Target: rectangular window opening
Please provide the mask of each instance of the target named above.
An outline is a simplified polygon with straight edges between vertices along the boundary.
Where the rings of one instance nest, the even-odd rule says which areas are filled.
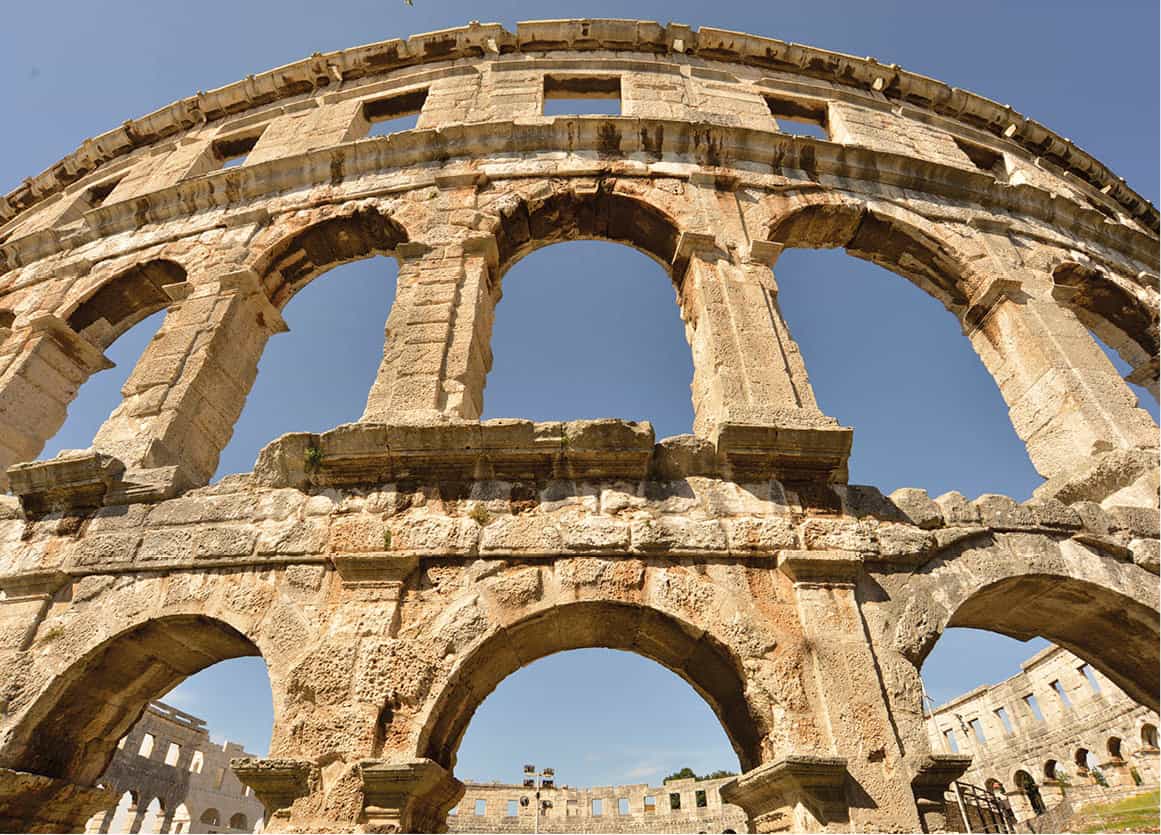
[[[954,137],[953,140],[957,146],[977,168],[983,171],[998,175],[1006,175],[1006,168],[1002,154],[980,145]]]
[[[600,798],[593,798],[591,802],[591,813],[593,817],[601,817],[603,814],[603,800]]]
[[[147,759],[151,757],[154,748],[155,740],[154,736],[149,733],[144,733],[138,752],[139,755]]]
[[[562,75],[546,75],[544,79],[544,116],[571,115],[621,115],[621,85],[619,76]]]
[[[977,741],[981,744],[986,744],[986,738],[981,721],[978,719],[971,719],[968,723]]]
[[[249,154],[256,145],[261,135],[261,132],[223,138],[215,140],[211,146],[213,156],[214,170],[218,170],[240,166],[244,164]]]
[[[1006,710],[1003,706],[995,710],[994,712],[997,718],[1001,723],[1007,734],[1012,734],[1014,731],[1010,719]]]
[[[362,108],[362,114],[369,126],[366,137],[386,136],[391,134],[415,129],[429,90],[423,89],[366,102]]]
[[[1053,680],[1050,685],[1053,690],[1056,694],[1061,703],[1066,709],[1070,709],[1072,707],[1071,702],[1063,686],[1059,680]]]
[[[826,103],[815,103],[767,96],[766,100],[769,110],[777,122],[781,132],[795,135],[808,136],[824,140],[830,139],[827,121]]]
[[[656,796],[645,796],[643,799],[643,804],[644,814],[654,814],[656,811]]]
[[[943,733],[948,750],[952,753],[958,753],[959,750],[957,741],[955,737],[955,733],[953,729],[946,729]]]
[[[512,799],[508,799],[507,804],[506,817],[517,817],[519,812],[519,805],[518,800]]]
[[[118,177],[90,187],[85,193],[85,200],[90,208],[97,208],[104,204],[108,198],[124,178]]]
[[[679,793],[670,793],[669,796],[670,810],[681,810],[681,797]]]
[[[618,798],[617,805],[618,814],[622,816],[628,816],[630,813],[630,804],[628,798]]]
[[[166,766],[177,766],[181,753],[181,747],[176,743],[170,742],[166,753],[165,762]]]
[[[708,805],[707,795],[705,790],[697,790],[695,793],[695,806],[698,808],[706,808]]]
[[[474,806],[474,815],[481,817],[486,815],[487,807],[487,802],[483,799],[476,799]]]
[[[1089,664],[1083,664],[1077,669],[1086,679],[1094,695],[1100,695],[1101,691],[1101,685],[1096,677],[1095,672]]]
[[[1044,718],[1035,695],[1030,693],[1023,697],[1023,700],[1034,717],[1038,722],[1043,722]]]

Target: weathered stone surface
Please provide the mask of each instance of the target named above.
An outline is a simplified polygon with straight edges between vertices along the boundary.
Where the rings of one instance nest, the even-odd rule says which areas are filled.
[[[916,831],[926,824],[932,783],[954,769],[928,742],[918,669],[945,628],[963,626],[1061,642],[1146,708],[1156,710],[1161,660],[1157,571],[1157,430],[1088,332],[1091,327],[1134,367],[1133,381],[1156,384],[1158,212],[1085,152],[1007,107],[877,62],[722,30],[638,21],[559,21],[465,27],[316,56],[177,103],[95,139],[0,202],[0,461],[21,501],[0,497],[0,758],[22,829],[80,828],[32,802],[51,795],[76,811],[147,700],[216,660],[261,654],[277,705],[271,758],[234,767],[271,810],[271,832],[438,828],[460,788],[450,770],[470,715],[505,676],[550,653],[591,646],[639,652],[683,676],[710,702],[739,756],[738,801],[758,829]],[[1033,502],[869,487],[845,484],[853,433],[818,408],[803,359],[783,319],[772,269],[784,247],[841,247],[907,277],[952,312],[995,381],[1044,484]],[[539,246],[588,237],[630,244],[668,268],[690,345],[695,434],[657,441],[646,420],[481,420],[495,309],[508,268]],[[380,365],[359,422],[273,439],[250,472],[207,486],[287,302],[331,267],[380,253],[401,263]],[[165,317],[89,449],[33,463],[83,381],[107,363],[102,352],[132,324],[163,309]],[[620,116],[542,116],[542,99],[581,78],[621,95]],[[416,109],[417,129],[369,139],[371,120]],[[789,136],[779,119],[813,118],[827,138]],[[251,149],[242,165],[220,170],[228,149]]]

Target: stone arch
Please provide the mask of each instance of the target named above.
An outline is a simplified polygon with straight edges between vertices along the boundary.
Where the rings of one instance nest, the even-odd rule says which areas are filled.
[[[1157,310],[1121,285],[1100,268],[1075,261],[1062,261],[1052,269],[1054,292],[1075,314],[1081,322],[1121,356],[1123,360],[1135,369],[1155,361],[1161,349],[1160,322]]]
[[[1106,742],[1106,749],[1110,757],[1116,760],[1123,760],[1122,741],[1120,737],[1116,736],[1110,736]]]
[[[1043,767],[1043,777],[1047,780],[1054,780],[1058,779],[1060,766],[1057,760],[1053,758],[1046,760]]]
[[[1158,731],[1157,726],[1151,723],[1146,723],[1141,726],[1140,735],[1141,743],[1146,748],[1154,750],[1158,749]]]
[[[86,296],[70,306],[64,315],[69,327],[103,350],[107,348],[130,327],[171,304],[173,298],[165,288],[172,285],[184,285],[187,280],[187,270],[175,261],[163,258],[156,258],[126,268],[88,292]]]
[[[896,629],[896,645],[919,667],[946,627],[965,627],[989,630],[1023,641],[1038,635],[1064,647],[1092,665],[1138,702],[1156,711],[1158,704],[1156,682],[1161,671],[1159,598],[1155,578],[1137,566],[1100,555],[1072,540],[1050,545],[1030,538],[999,534],[988,544],[955,546],[929,562],[908,578],[906,607]]]
[[[1019,769],[1013,775],[1013,784],[1025,795],[1035,815],[1045,813],[1046,808],[1037,783],[1030,773],[1024,769]]]
[[[557,188],[546,198],[531,199],[516,193],[505,194],[496,201],[497,218],[494,227],[498,256],[498,273],[501,277],[520,259],[536,249],[565,241],[580,240],[604,240],[629,246],[645,254],[660,264],[677,283],[678,272],[674,266],[681,229],[678,221],[646,196],[617,191],[613,182],[601,181],[594,190],[571,187]]]
[[[230,658],[262,655],[254,642],[225,621],[203,615],[173,615],[146,620],[101,641],[55,675],[13,727],[0,767],[36,773],[90,786],[107,767],[119,739],[138,721],[149,701],[205,667]]]
[[[719,719],[745,771],[761,763],[761,742],[765,735],[764,723],[750,706],[746,694],[746,676],[739,659],[728,647],[705,631],[657,609],[632,604],[597,601],[584,601],[558,605],[535,613],[491,633],[464,656],[437,695],[419,739],[418,753],[452,770],[458,746],[476,709],[504,678],[524,666],[550,654],[575,649],[599,647],[629,651],[655,661],[684,679],[706,700]]]
[[[947,236],[922,217],[896,209],[890,213],[861,204],[853,199],[832,193],[800,203],[794,210],[776,217],[769,225],[765,238],[784,247],[814,249],[843,248],[851,255],[876,264],[907,279],[938,300],[950,311],[959,314],[966,308],[972,287],[979,280],[972,274],[967,256],[952,245]]]
[[[220,813],[215,807],[210,807],[203,811],[199,818],[199,822],[206,825],[215,826],[220,826]]]
[[[272,303],[281,310],[295,293],[315,278],[336,266],[378,255],[392,255],[398,245],[409,240],[408,232],[391,214],[374,206],[360,205],[339,215],[290,220],[287,224],[295,227],[288,233],[282,225],[272,232],[280,237],[265,245],[253,262],[253,268],[261,278]]]
[[[176,835],[182,835],[190,831],[191,818],[189,810],[185,803],[181,803],[175,809],[171,824],[170,831]]]

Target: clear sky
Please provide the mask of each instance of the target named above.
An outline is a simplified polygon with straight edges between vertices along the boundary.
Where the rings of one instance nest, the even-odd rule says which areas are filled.
[[[13,3],[4,11],[0,55],[9,80],[0,139],[0,191],[8,190],[69,152],[85,138],[186,95],[322,51],[466,23],[564,17],[635,17],[741,30],[878,58],[1008,103],[1088,149],[1152,201],[1158,196],[1157,2],[1059,2],[717,2],[446,2],[397,0],[161,3],[108,0],[104,2]],[[902,486],[1027,497],[1040,481],[1007,420],[1005,405],[951,315],[903,279],[839,252],[790,251],[776,265],[782,308],[804,355],[822,409],[856,429],[850,480],[890,491]],[[545,419],[609,416],[652,420],[660,437],[690,430],[690,359],[671,286],[662,268],[627,247],[578,242],[540,249],[507,274],[493,341],[495,364],[486,392],[486,415]],[[470,779],[516,779],[523,761],[557,767],[561,781],[576,785],[655,781],[686,764],[701,772],[738,765],[713,714],[689,686],[653,663],[618,652],[588,650],[546,658],[508,678],[482,706],[461,747],[457,775]],[[292,332],[273,338],[219,474],[249,470],[260,447],[284,431],[324,429],[357,418],[377,365],[395,280],[394,262],[381,258],[335,269],[297,295],[284,312]],[[215,732],[265,752],[271,723],[269,687],[260,660],[244,659],[218,665],[184,683],[168,699],[208,719]],[[935,702],[1010,674],[1043,643],[1022,644],[987,633],[953,629],[939,642],[923,673]],[[92,378],[45,455],[88,444],[160,318],[151,316],[107,352],[118,367]],[[529,720],[530,708],[572,718],[569,722]],[[1156,416],[1156,402],[1146,394],[1141,401]]]

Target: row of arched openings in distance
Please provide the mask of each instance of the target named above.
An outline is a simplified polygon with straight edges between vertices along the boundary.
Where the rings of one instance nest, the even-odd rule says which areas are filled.
[[[925,486],[933,496],[954,488],[964,493],[999,492],[1025,499],[1039,481],[1008,421],[999,393],[953,319],[937,302],[884,269],[833,251],[787,250],[776,267],[783,311],[802,350],[822,409],[858,431],[851,463],[852,482],[877,484],[885,493],[902,486]],[[494,367],[488,381],[485,417],[516,416],[541,420],[612,416],[653,421],[659,438],[691,431],[691,361],[671,283],[664,269],[628,246],[585,240],[551,245],[523,258],[507,273],[493,333]],[[700,775],[740,767],[715,716],[686,683],[649,660],[594,648],[543,659],[509,678],[482,707],[464,739],[457,777],[516,781],[518,764],[534,760],[556,767],[573,784],[653,783],[687,766]],[[392,259],[379,257],[334,268],[298,293],[283,311],[291,332],[272,339],[233,439],[223,454],[218,474],[248,471],[260,447],[285,431],[322,431],[358,417],[381,356],[385,320],[393,297],[396,268]],[[248,742],[256,755],[265,753],[272,717],[266,670],[258,657],[218,664],[192,677],[166,698],[205,719],[214,733]],[[948,630],[923,669],[928,690],[942,701],[981,683],[999,681],[1045,642],[1026,644],[979,630]],[[66,426],[44,454],[86,445],[118,399],[118,390],[164,314],[154,314],[123,335],[108,351],[118,369],[97,375],[83,389]],[[566,704],[571,724],[544,735],[526,723],[546,708]],[[965,652],[973,659],[973,677],[963,677]],[[229,704],[215,704],[213,693],[230,693]],[[601,708],[608,698],[616,698],[617,711]]]
[[[227,819],[216,807],[207,807],[195,818],[191,817],[190,808],[184,803],[179,803],[171,816],[167,814],[164,803],[156,797],[149,801],[143,811],[139,812],[140,796],[138,792],[130,790],[123,793],[114,809],[96,814],[90,819],[84,831],[88,835],[130,833],[171,833],[175,835],[197,832],[220,833],[249,833],[262,831],[262,820],[251,823],[244,812],[236,812]]]

